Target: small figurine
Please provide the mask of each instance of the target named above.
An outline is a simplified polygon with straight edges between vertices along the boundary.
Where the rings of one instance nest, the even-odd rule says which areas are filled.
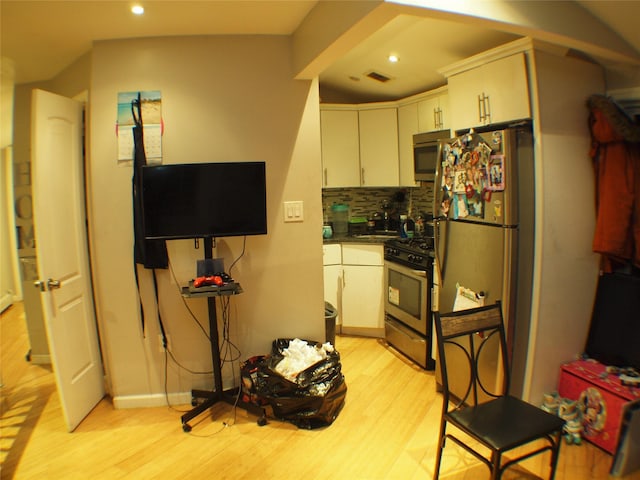
[[[559,403],[558,408],[558,416],[566,421],[564,428],[564,437],[567,444],[571,444],[580,445],[582,442],[582,435],[583,429],[581,412],[577,407],[577,401],[566,398],[562,398]]]

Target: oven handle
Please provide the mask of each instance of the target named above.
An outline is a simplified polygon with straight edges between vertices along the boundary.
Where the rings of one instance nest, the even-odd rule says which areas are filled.
[[[385,258],[385,268],[397,269],[401,270],[405,274],[409,274],[415,276],[415,277],[428,278],[427,271],[422,269],[420,270],[412,269],[409,267],[390,259]]]

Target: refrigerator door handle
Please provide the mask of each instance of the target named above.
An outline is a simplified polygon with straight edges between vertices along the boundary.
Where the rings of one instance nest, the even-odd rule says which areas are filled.
[[[434,218],[434,254],[435,252],[434,264],[436,271],[439,286],[442,287],[444,282],[446,251],[445,252],[446,244],[446,237],[448,222],[446,219]]]

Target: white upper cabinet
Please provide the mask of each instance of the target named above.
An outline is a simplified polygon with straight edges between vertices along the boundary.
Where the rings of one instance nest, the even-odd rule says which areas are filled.
[[[531,117],[529,89],[525,53],[519,53],[482,64],[468,70],[448,76],[448,81],[451,116],[451,128],[455,130],[497,123]]]
[[[414,170],[413,141],[413,135],[419,133],[418,112],[418,103],[414,102],[409,104],[398,106],[398,137],[399,159],[399,168],[400,186],[414,187],[416,184]]]
[[[417,105],[418,111],[419,132],[425,132],[441,130],[449,128],[449,118],[450,114],[449,99],[448,93],[445,92],[431,96],[419,101]]]
[[[321,110],[321,138],[323,173],[323,187],[353,187],[364,186],[368,187],[399,186],[398,135],[397,107],[376,107],[357,105],[344,106],[336,105],[324,105]]]
[[[397,102],[384,102],[365,104],[321,104],[321,136],[323,179],[323,187],[393,187],[400,186],[413,187],[417,186],[414,173],[413,148],[413,134],[450,128],[450,103],[447,87],[445,86],[410,97]]]
[[[347,187],[360,186],[360,176],[358,111],[354,109],[350,110],[341,109],[339,110],[321,110],[320,114],[321,126],[321,137],[323,180],[323,187]]]
[[[397,107],[388,108],[380,108],[360,110],[359,115],[360,150],[361,186],[369,187],[386,186],[399,186],[398,137],[398,130]]]

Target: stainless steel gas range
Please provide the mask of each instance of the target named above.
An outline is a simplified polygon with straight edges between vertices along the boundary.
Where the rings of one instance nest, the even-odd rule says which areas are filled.
[[[384,254],[385,308],[385,337],[387,342],[414,362],[426,369],[431,370],[435,368],[435,362],[432,355],[433,335],[431,305],[433,246],[431,237],[418,239],[391,239],[385,242]]]

